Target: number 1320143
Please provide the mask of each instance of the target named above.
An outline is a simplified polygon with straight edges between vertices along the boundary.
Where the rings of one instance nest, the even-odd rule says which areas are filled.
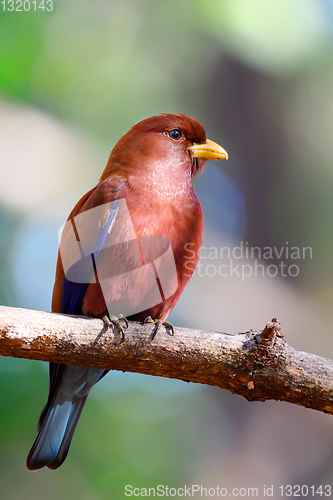
[[[34,12],[41,11],[53,11],[53,0],[3,0],[0,2],[1,6],[1,9],[4,13],[5,11],[10,12],[21,12],[36,11]]]

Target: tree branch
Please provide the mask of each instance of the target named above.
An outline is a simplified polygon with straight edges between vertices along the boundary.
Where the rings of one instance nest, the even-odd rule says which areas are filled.
[[[1,355],[111,369],[161,376],[217,386],[243,396],[249,401],[282,400],[328,413],[333,414],[333,361],[321,357],[296,350],[286,343],[281,333],[280,325],[275,318],[260,332],[251,331],[235,335],[176,327],[174,336],[169,335],[163,326],[152,342],[147,342],[153,325],[130,322],[123,343],[118,331],[113,332],[101,319],[89,318],[0,306],[0,351]]]

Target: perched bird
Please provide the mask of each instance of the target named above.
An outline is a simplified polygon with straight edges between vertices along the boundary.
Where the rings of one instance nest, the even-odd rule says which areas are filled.
[[[122,334],[127,321],[123,315],[132,320],[155,322],[152,338],[162,323],[172,330],[166,319],[178,300],[197,264],[202,239],[203,223],[202,209],[192,183],[194,176],[202,170],[206,160],[227,159],[227,153],[222,147],[206,138],[205,130],[198,121],[181,114],[161,114],[142,121],[131,128],[117,143],[111,153],[105,169],[97,185],[82,197],[70,214],[63,230],[59,251],[51,311],[104,318],[108,317],[111,326],[116,325]],[[78,421],[90,390],[108,371],[101,369],[50,363],[50,383],[48,399],[39,419],[38,434],[27,459],[27,469],[34,470],[47,466],[50,470],[58,468],[65,459]],[[191,244],[193,260],[187,261],[186,244]]]

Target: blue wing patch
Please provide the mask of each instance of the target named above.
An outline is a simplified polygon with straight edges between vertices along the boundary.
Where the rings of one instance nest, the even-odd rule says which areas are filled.
[[[93,218],[90,213],[94,210],[89,210],[79,215],[86,215],[89,219],[89,224],[93,223],[95,229],[99,227],[98,234],[94,238],[95,242],[91,245],[86,241],[82,243],[79,237],[79,233],[75,225],[75,218],[66,222],[72,226],[69,229],[75,234],[75,238],[69,238],[70,243],[80,249],[80,258],[66,270],[64,282],[61,313],[82,315],[82,304],[85,293],[89,284],[93,279],[94,273],[100,253],[104,247],[106,239],[111,230],[112,224],[115,220],[118,211],[120,200],[116,200],[108,204],[107,217],[103,225],[99,217]],[[68,247],[60,250],[62,261],[66,260],[66,255],[63,253],[72,250]],[[100,209],[98,213],[102,213]]]

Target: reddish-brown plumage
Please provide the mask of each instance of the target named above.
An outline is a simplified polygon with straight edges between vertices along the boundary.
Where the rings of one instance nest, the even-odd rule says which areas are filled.
[[[161,237],[171,243],[177,273],[178,285],[174,293],[154,306],[131,315],[131,319],[143,321],[147,316],[164,321],[178,300],[197,264],[197,258],[186,262],[186,243],[197,256],[202,241],[203,219],[201,205],[193,189],[192,178],[202,169],[206,159],[226,158],[227,154],[220,146],[207,140],[203,127],[197,120],[181,115],[164,114],[147,119],[134,126],[118,142],[111,153],[106,167],[97,186],[81,198],[69,216],[69,220],[95,207],[101,206],[106,207],[108,202],[125,199],[135,233],[136,240],[140,242],[142,237]],[[41,430],[28,457],[28,468],[35,469],[44,465],[55,469],[64,461],[79,416],[90,388],[100,377],[94,382],[90,382],[96,373],[91,371],[86,376],[84,367],[66,367],[52,364],[50,392],[48,403],[41,416]],[[134,311],[138,299],[142,293],[143,283],[134,281],[125,291],[116,280],[108,292],[103,294],[99,282],[90,282],[80,300],[76,298],[70,308],[64,306],[65,273],[59,253],[53,295],[52,310],[56,312],[67,312],[97,317],[107,315],[122,294],[126,294],[126,300]],[[48,449],[43,449],[46,434],[52,432],[49,428],[53,419],[61,421],[65,428],[63,436],[52,441]],[[139,258],[130,247],[123,255],[115,256],[119,261],[119,276],[128,264],[138,268],[140,262],[132,263]],[[71,368],[76,377],[84,382],[80,386],[80,394],[74,390],[68,397],[69,389],[63,390],[65,369],[67,385]],[[130,223],[126,222],[121,225],[116,223],[112,228],[114,244],[120,243],[126,234],[131,232]],[[57,410],[57,402],[62,398],[73,405],[73,412],[61,419],[61,414]],[[107,253],[100,253],[98,265],[106,269],[110,264]],[[90,384],[82,396],[82,388],[88,379]],[[75,422],[66,430],[70,420]],[[108,213],[105,207],[105,219]]]
[[[91,208],[121,198],[125,198],[137,236],[159,236],[167,238],[171,243],[176,263],[179,286],[175,294],[164,302],[149,310],[136,315],[134,319],[141,320],[150,315],[154,318],[164,321],[178,300],[197,264],[197,257],[185,263],[184,258],[189,255],[184,248],[187,243],[191,244],[191,249],[197,256],[202,240],[202,209],[197,196],[194,191],[192,181],[195,174],[203,168],[206,159],[191,157],[188,147],[194,144],[206,142],[206,135],[202,126],[197,120],[181,115],[160,115],[148,119],[135,125],[118,142],[110,154],[109,160],[97,186],[80,200],[69,216],[70,218]],[[90,284],[85,294],[83,306],[83,314],[91,316],[102,316],[107,313],[104,297],[98,284]],[[64,276],[60,258],[57,267],[57,276],[54,288],[52,311],[61,312],[62,287]],[[165,132],[176,128],[183,132],[183,139],[176,141],[167,136]],[[131,292],[139,294],[141,284],[137,283],[138,289]]]

